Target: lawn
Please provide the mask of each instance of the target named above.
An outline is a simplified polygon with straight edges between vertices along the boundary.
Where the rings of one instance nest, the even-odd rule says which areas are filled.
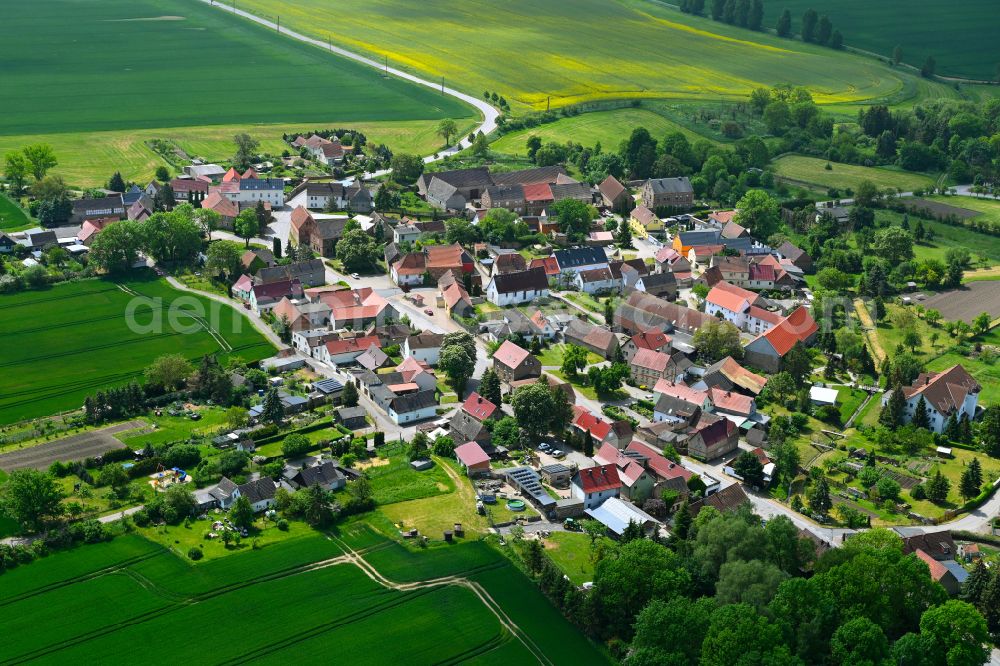
[[[955,352],[947,352],[927,362],[927,369],[933,371],[941,371],[959,363],[981,384],[980,404],[991,406],[1000,404],[1000,362],[995,361],[987,363],[979,359],[978,355],[967,357]],[[976,341],[1000,349],[1000,329],[995,329],[982,338],[976,338]]]
[[[868,167],[831,162],[818,158],[795,155],[784,155],[773,162],[777,175],[795,182],[818,186],[825,189],[834,188],[842,190],[856,188],[861,181],[869,180],[880,188],[898,188],[903,191],[911,191],[932,186],[935,181],[925,175],[880,167]],[[828,163],[832,166],[831,171],[824,168]]]
[[[848,46],[866,50],[888,58],[897,44],[902,48],[903,62],[917,68],[921,67],[928,56],[933,56],[937,63],[937,73],[943,75],[992,80],[996,74],[994,66],[1000,59],[1000,24],[987,18],[997,9],[991,0],[966,0],[960,7],[961,11],[952,11],[950,7],[934,3],[891,0],[875,3],[864,0],[843,0],[818,6],[808,0],[791,0],[780,3],[765,3],[766,14],[764,25],[773,26],[783,9],[788,8],[793,15],[793,31],[800,31],[802,14],[808,9],[814,8],[829,16],[835,27],[841,31]]]
[[[24,210],[15,202],[3,194],[0,194],[0,231],[17,231],[29,228],[35,225]]]
[[[838,388],[838,400],[837,402],[840,413],[841,423],[845,424],[863,402],[868,393],[859,389],[854,389],[846,386]]]
[[[6,102],[0,122],[0,152],[46,137],[61,158],[64,176],[73,181],[89,175],[88,185],[106,179],[116,167],[129,175],[148,175],[162,160],[141,144],[148,138],[174,139],[186,150],[217,153],[213,157],[232,155],[230,140],[235,131],[252,131],[263,123],[269,125],[267,149],[279,148],[280,128],[342,127],[375,122],[472,118],[472,110],[457,100],[394,77],[384,77],[375,69],[328,53],[194,0],[43,0],[9,6],[0,25],[0,61],[7,63],[0,76]],[[197,53],[198,61],[225,68],[225,85],[206,69],[179,67],[177,63]],[[199,128],[188,138],[185,127]],[[98,151],[87,150],[100,142]],[[429,122],[423,132],[433,132]]]
[[[742,29],[683,14],[662,4],[637,0],[581,0],[571,3],[542,3],[520,0],[500,4],[479,0],[456,3],[436,0],[416,4],[398,0],[346,0],[335,5],[323,0],[242,0],[241,7],[265,16],[280,15],[283,25],[398,66],[478,95],[495,90],[516,108],[542,109],[602,99],[643,98],[676,98],[710,100],[747,96],[754,87],[784,83],[807,86],[819,103],[850,102],[875,99],[898,92],[912,78],[873,60]]]
[[[555,531],[544,541],[545,553],[570,579],[572,583],[579,586],[586,582],[593,581],[595,566],[592,556],[590,537],[584,533]]]
[[[453,493],[455,490],[455,483],[439,463],[427,470],[417,471],[412,468],[406,456],[397,452],[390,457],[388,464],[369,467],[367,472],[371,480],[376,502],[379,506]]]
[[[176,291],[163,281],[150,278],[151,273],[125,280],[122,288],[110,280],[89,280],[61,284],[43,291],[30,291],[0,297],[0,345],[6,350],[0,363],[0,424],[80,408],[84,398],[98,390],[139,377],[152,360],[166,353],[179,353],[194,361],[206,354],[217,354],[223,359],[236,356],[250,363],[272,355],[273,347],[239,311],[220,303]]]
[[[564,353],[566,346],[561,344],[553,344],[546,348],[542,352],[538,357],[543,367],[553,367],[560,368],[562,364]],[[587,365],[599,363],[606,360],[591,351],[587,351]]]
[[[600,142],[604,151],[610,152],[616,150],[621,141],[626,140],[634,128],[646,128],[655,139],[661,140],[669,133],[680,131],[692,142],[704,137],[677,124],[654,111],[642,108],[624,108],[612,110],[591,112],[558,120],[554,122],[504,135],[490,146],[496,152],[517,155],[527,155],[526,140],[533,135],[545,142],[565,143],[569,141],[591,147]]]
[[[945,262],[946,252],[953,247],[963,247],[971,252],[973,265],[982,266],[979,258],[985,258],[985,262],[991,266],[1000,263],[1000,238],[978,232],[964,226],[952,226],[940,222],[920,219],[925,229],[933,230],[934,240],[914,244],[914,253],[917,260],[933,259]],[[878,210],[875,217],[879,220],[887,220],[892,224],[901,224],[903,217],[901,213],[885,210]],[[912,231],[918,220],[913,216],[909,216],[909,224]],[[1000,203],[993,212],[997,215],[996,220],[1000,223]],[[950,205],[955,201],[955,197],[948,197]],[[967,207],[964,202],[953,205]]]

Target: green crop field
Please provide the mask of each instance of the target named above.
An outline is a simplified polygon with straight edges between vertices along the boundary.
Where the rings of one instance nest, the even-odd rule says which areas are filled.
[[[17,231],[35,226],[24,210],[20,208],[17,204],[3,194],[0,194],[0,231]]]
[[[877,167],[868,167],[831,162],[823,159],[798,155],[785,155],[774,161],[775,170],[778,175],[795,182],[827,188],[856,188],[858,184],[864,180],[869,180],[880,188],[898,188],[903,191],[911,191],[933,185],[934,180],[922,174]],[[831,170],[824,169],[829,162]]]
[[[280,15],[282,23],[294,29],[392,63],[426,76],[440,78],[475,95],[495,90],[518,108],[544,109],[548,103],[557,106],[598,99],[621,98],[679,98],[716,101],[745,96],[755,87],[786,83],[809,87],[819,103],[854,102],[882,98],[900,92],[913,77],[870,59],[737,28],[681,13],[661,4],[644,0],[580,0],[570,3],[513,0],[504,3],[470,0],[458,4],[441,0],[416,3],[403,0],[345,0],[334,4],[323,0],[242,0],[241,7],[269,17]]]
[[[229,306],[174,290],[162,280],[137,278],[123,281],[126,291],[110,280],[89,280],[58,285],[43,291],[30,291],[0,297],[0,345],[5,351],[0,362],[0,423],[8,423],[81,407],[84,398],[99,389],[124,383],[140,374],[151,361],[162,354],[179,353],[193,360],[207,354],[219,353],[222,358],[235,356],[251,363],[273,354],[273,348],[244,316]],[[129,326],[130,307],[134,309],[134,327]]]
[[[989,199],[970,196],[944,196],[937,195],[926,197],[928,199],[957,207],[976,211],[981,214],[970,219],[987,220],[994,223],[1000,223],[1000,201],[993,199]]]
[[[329,663],[331,653],[349,654],[353,663],[528,663],[543,653],[552,664],[606,663],[606,659],[548,603],[536,587],[496,551],[482,543],[439,547],[414,554],[368,530],[365,558],[393,583],[392,570],[407,570],[416,584],[402,591],[373,579],[354,563],[336,558],[344,554],[337,541],[314,534],[193,564],[134,535],[54,555],[6,573],[0,595],[7,639],[0,644],[0,661],[91,661],[95,655],[128,654],[132,663],[162,663],[165,650],[181,651],[195,663],[273,662],[292,649],[303,663]],[[420,584],[447,575],[468,577],[451,584]],[[494,611],[502,609],[511,625],[503,626]],[[378,565],[371,555],[380,554]]]
[[[677,124],[653,111],[641,108],[625,108],[612,110],[591,112],[558,120],[554,122],[504,135],[490,146],[496,152],[514,155],[527,155],[526,141],[531,136],[537,136],[545,143],[553,142],[562,143],[570,141],[591,147],[600,142],[604,151],[616,151],[621,141],[626,140],[633,130],[640,127],[646,128],[655,139],[660,140],[669,133],[679,131],[693,141],[704,137]]]
[[[341,121],[333,117],[315,123],[222,125],[110,131],[13,135],[0,135],[0,155],[17,150],[26,144],[46,143],[56,147],[59,164],[53,172],[63,176],[70,184],[81,186],[102,186],[113,171],[120,171],[126,179],[142,182],[149,180],[158,166],[170,166],[145,143],[155,139],[168,141],[191,157],[200,157],[211,162],[230,159],[234,151],[233,135],[245,131],[259,141],[261,151],[278,154],[289,147],[281,140],[284,132],[306,132],[319,128],[350,127],[364,133],[371,143],[386,143],[393,151],[424,155],[441,148],[442,140],[436,133],[437,120],[369,121]],[[475,123],[472,118],[457,122],[464,135]]]
[[[964,0],[960,5],[951,6],[928,2],[909,2],[905,0],[885,0],[878,2],[863,0],[844,0],[820,5],[810,0],[786,0],[779,3],[765,3],[766,14],[765,25],[773,27],[782,11],[787,7],[793,15],[793,31],[797,33],[801,30],[801,17],[807,9],[814,8],[821,14],[828,15],[836,28],[842,32],[847,45],[890,57],[896,45],[901,45],[904,63],[920,68],[928,55],[936,58],[938,74],[978,79],[994,80],[996,73],[995,66],[1000,60],[1000,22],[995,20],[996,4],[990,0]]]
[[[4,92],[4,113],[0,115],[0,153],[45,136],[60,157],[67,177],[77,183],[87,168],[106,178],[119,164],[122,172],[148,175],[161,161],[141,144],[147,138],[175,138],[184,146],[184,127],[199,128],[190,142],[196,145],[207,136],[227,142],[238,129],[264,123],[273,126],[267,138],[273,143],[281,136],[278,128],[349,126],[359,124],[472,117],[471,109],[454,99],[400,79],[383,77],[373,68],[327,53],[195,0],[43,0],[6,6],[0,28],[0,87]],[[216,157],[232,154],[229,145]],[[431,121],[422,130],[431,133]]]

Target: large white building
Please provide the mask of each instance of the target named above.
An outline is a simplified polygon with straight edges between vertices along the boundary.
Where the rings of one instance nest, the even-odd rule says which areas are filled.
[[[908,423],[913,419],[921,397],[923,397],[931,431],[938,433],[943,432],[949,418],[954,415],[959,421],[964,414],[971,420],[975,417],[981,385],[960,365],[956,365],[944,371],[937,373],[921,373],[913,384],[903,388],[906,403],[903,419]],[[884,408],[891,396],[891,391],[887,391],[881,399]]]
[[[486,296],[489,301],[501,307],[531,302],[537,299],[549,296],[549,284],[544,268],[537,267],[524,271],[496,275],[492,277],[486,288]]]

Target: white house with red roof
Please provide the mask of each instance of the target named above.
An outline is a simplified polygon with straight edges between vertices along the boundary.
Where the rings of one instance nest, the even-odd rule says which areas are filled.
[[[705,299],[705,313],[714,316],[720,316],[742,330],[747,328],[751,307],[756,306],[759,310],[764,301],[759,295],[725,281],[721,281],[712,287]]]
[[[598,506],[608,499],[614,497],[619,497],[622,485],[616,464],[606,464],[579,470],[574,476],[571,482],[572,496],[582,500],[584,504],[584,509],[591,509]]]
[[[605,465],[612,464],[617,467],[619,476],[622,483],[621,495],[634,503],[641,503],[650,497],[656,482],[653,476],[645,468],[643,462],[634,455],[630,455],[625,451],[619,449],[613,444],[609,442],[603,444],[593,458],[598,465]]]
[[[937,433],[943,432],[949,419],[953,414],[957,421],[966,415],[970,420],[975,417],[981,385],[960,365],[955,365],[939,373],[924,372],[920,374],[913,384],[903,388],[906,404],[903,417],[905,422],[911,422],[922,396],[931,430]],[[881,399],[883,408],[890,398],[891,391],[886,391]]]
[[[478,443],[474,441],[470,441],[455,448],[454,453],[459,463],[466,471],[469,476],[484,474],[488,474],[490,470],[490,457]]]
[[[365,336],[365,337],[331,340],[316,348],[314,352],[317,359],[329,364],[337,365],[350,363],[371,347],[381,348],[380,339],[376,336]]]

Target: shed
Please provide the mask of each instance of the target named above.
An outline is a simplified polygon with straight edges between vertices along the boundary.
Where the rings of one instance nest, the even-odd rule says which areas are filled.
[[[335,413],[337,421],[346,427],[352,430],[357,430],[367,427],[366,412],[362,407],[345,407],[338,409]]]
[[[490,469],[490,457],[476,441],[470,441],[455,448],[455,454],[458,461],[465,469],[469,476],[488,473]]]
[[[817,386],[812,386],[810,389],[810,400],[815,404],[823,406],[824,405],[836,405],[838,394],[839,393],[837,389]]]
[[[429,459],[416,459],[418,460],[411,461],[410,465],[414,470],[419,471],[423,471],[431,468],[434,466],[434,462]]]

